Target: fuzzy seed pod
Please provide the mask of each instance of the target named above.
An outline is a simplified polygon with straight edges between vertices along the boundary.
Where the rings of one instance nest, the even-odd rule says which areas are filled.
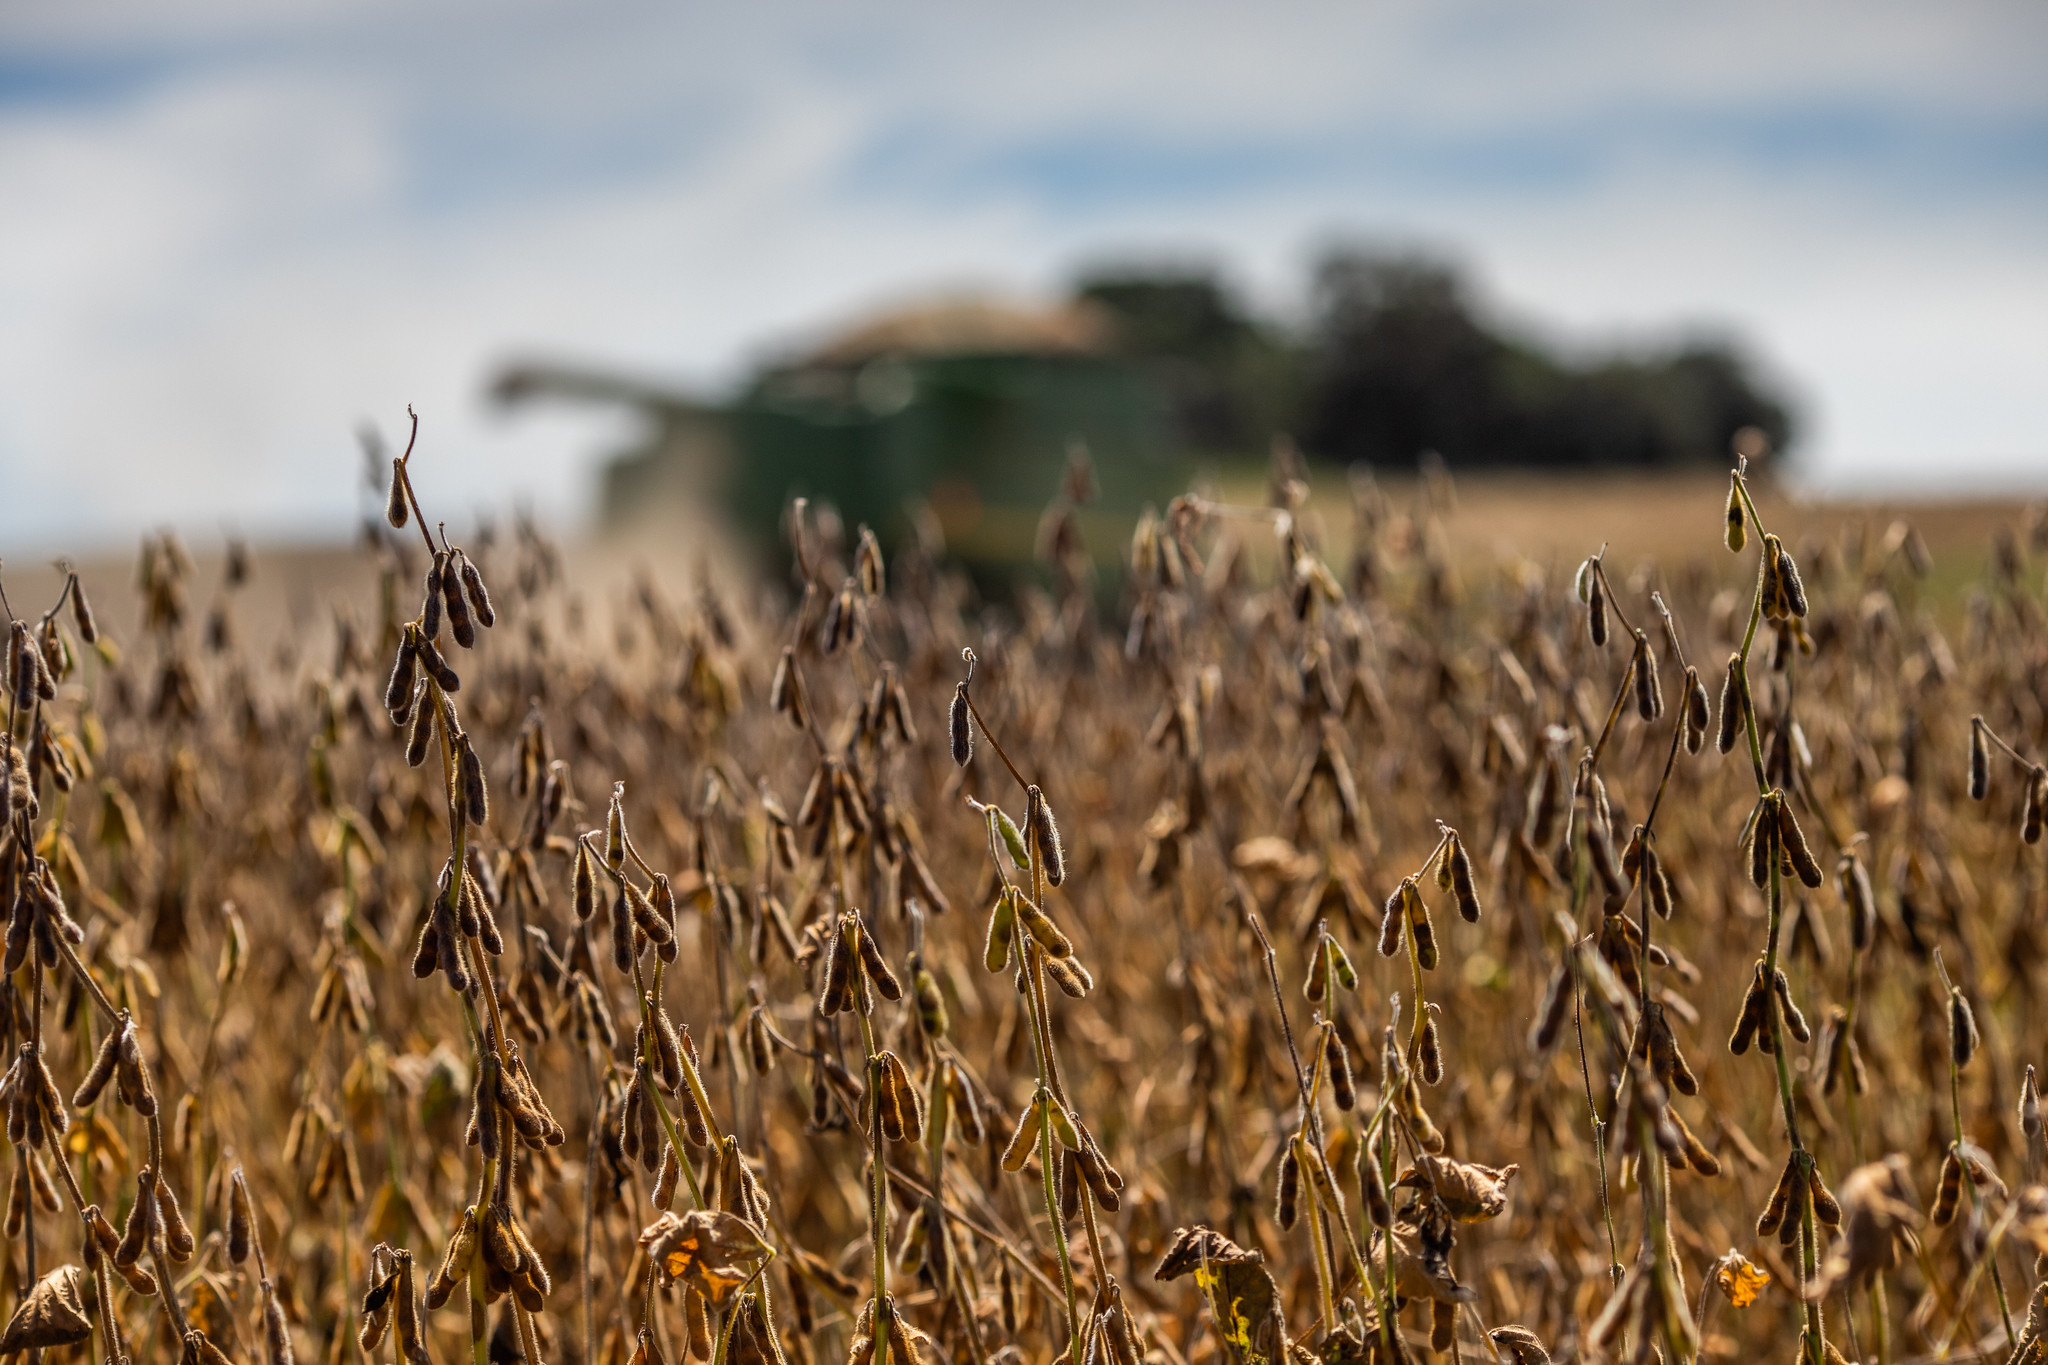
[[[227,1250],[230,1262],[239,1265],[246,1261],[254,1242],[255,1220],[253,1205],[241,1168],[237,1167],[231,1176],[230,1203],[227,1236]]]
[[[652,1019],[653,1062],[663,1089],[672,1095],[681,1091],[685,1085],[680,1043],[673,1025],[664,1008],[656,1005],[651,993],[643,999]],[[636,1031],[636,1056],[646,1056],[644,1044],[649,1031],[644,1021]]]
[[[965,682],[956,685],[956,690],[949,712],[949,732],[952,757],[957,766],[965,767],[973,756],[973,738],[970,708]]]
[[[1758,1237],[1768,1237],[1786,1223],[1800,1173],[1799,1154],[1795,1152],[1786,1162],[1765,1210],[1755,1224]]]
[[[1804,618],[1808,613],[1808,603],[1801,576],[1792,555],[1781,548],[1777,556],[1778,575],[1783,600],[1792,618]]]
[[[26,1054],[30,1067],[28,1080],[33,1083],[33,1090],[25,1096],[41,1114],[46,1125],[52,1128],[59,1137],[69,1130],[70,1114],[42,1055],[30,1049]]]
[[[88,1253],[101,1255],[111,1259],[120,1245],[120,1235],[113,1227],[98,1204],[86,1206],[82,1215],[93,1243],[92,1251]]]
[[[1040,1097],[1034,1099],[1021,1113],[1016,1127],[1001,1157],[1001,1164],[1004,1170],[1014,1174],[1022,1170],[1032,1154],[1045,1116],[1044,1099]]]
[[[1649,1005],[1641,1026],[1642,1040],[1637,1056],[1648,1055],[1652,1073],[1658,1081],[1687,1096],[1698,1095],[1698,1084],[1685,1061],[1663,1006],[1653,1001]]]
[[[451,561],[442,567],[439,577],[440,587],[451,635],[457,645],[466,649],[474,648],[476,636],[474,623],[462,590],[457,564]]]
[[[432,1365],[425,1347],[420,1319],[412,1256],[409,1252],[398,1252],[397,1282],[395,1294],[394,1332],[399,1351],[411,1365]]]
[[[1781,800],[1776,805],[1778,831],[1785,850],[1801,883],[1810,889],[1818,889],[1824,881],[1824,875],[1808,844],[1787,801]]]
[[[1014,930],[1015,911],[1014,904],[1016,893],[1007,886],[999,895],[992,910],[985,941],[984,962],[986,969],[992,973],[1001,973],[1007,967]]]
[[[1644,885],[1652,910],[1660,919],[1668,921],[1672,918],[1675,903],[1671,882],[1653,845],[1644,850],[1643,871]]]
[[[1048,977],[1070,998],[1079,999],[1085,998],[1094,985],[1093,977],[1077,957],[1059,958],[1048,957],[1043,960],[1043,967]]]
[[[1710,1178],[1718,1176],[1722,1170],[1720,1160],[1706,1147],[1689,1127],[1675,1106],[1671,1106],[1665,1111],[1665,1115],[1678,1135],[1685,1163],[1697,1174]]]
[[[501,1206],[494,1205],[487,1210],[481,1225],[480,1245],[489,1263],[511,1275],[517,1275],[525,1269],[525,1257],[510,1229],[508,1212]]]
[[[422,698],[413,703],[411,721],[405,757],[408,766],[417,768],[423,764],[433,737],[439,709],[438,703],[430,703]]]
[[[756,1005],[749,1014],[746,1029],[746,1039],[749,1065],[756,1077],[766,1077],[773,1068],[775,1056],[762,1007]]]
[[[1015,897],[1018,913],[1026,929],[1051,958],[1062,959],[1071,957],[1073,950],[1071,942],[1044,911],[1023,895]]]
[[[90,1109],[114,1075],[120,1056],[124,1036],[132,1026],[124,1009],[117,1027],[109,1030],[96,1053],[94,1062],[73,1096],[72,1105],[79,1110]]]
[[[894,1141],[917,1143],[922,1139],[924,1128],[924,1111],[922,1097],[903,1062],[893,1051],[884,1050],[878,1057],[881,1082],[878,1098],[885,1136]]]
[[[886,1295],[883,1300],[882,1308],[879,1314],[886,1329],[890,1359],[908,1365],[920,1359],[911,1337],[909,1328],[904,1316],[898,1309],[893,1295]]]
[[[772,713],[789,717],[796,728],[803,729],[804,719],[795,678],[794,647],[784,646],[771,679],[768,697],[769,706]]]
[[[1312,1003],[1320,1003],[1327,995],[1328,946],[1330,941],[1326,932],[1318,941],[1303,983],[1304,997]]]
[[[412,708],[418,672],[418,646],[413,629],[409,627],[402,632],[393,668],[388,681],[384,699],[385,709],[394,717],[394,723],[404,723],[398,718]]]
[[[700,1149],[708,1147],[713,1139],[706,1117],[697,1102],[694,1090],[686,1083],[676,1093],[683,1136],[694,1147]],[[694,1062],[694,1048],[689,1054]]]
[[[30,1195],[27,1161],[17,1159],[11,1179],[4,1222],[5,1235],[10,1238],[19,1238],[25,1225]]]
[[[158,1111],[157,1101],[135,1032],[131,1027],[124,1034],[116,1075],[117,1093],[139,1115],[145,1118],[153,1117]]]
[[[1731,553],[1738,553],[1743,549],[1745,541],[1744,511],[1734,475],[1731,473],[1731,482],[1726,511],[1726,521],[1725,542]]]
[[[476,1208],[472,1206],[465,1209],[458,1225],[451,1235],[441,1264],[431,1282],[424,1297],[428,1310],[439,1310],[452,1295],[456,1287],[467,1279],[474,1257],[477,1238]]]
[[[42,670],[39,652],[34,648],[28,624],[17,620],[11,627],[8,663],[15,708],[24,712],[32,710],[37,700]]]
[[[863,971],[884,998],[893,1002],[901,1000],[903,995],[901,983],[893,973],[873,934],[863,925],[853,937]]]
[[[1071,1114],[1056,1097],[1048,1095],[1045,1099],[1046,1121],[1053,1136],[1065,1151],[1078,1151],[1082,1146],[1077,1125]]]
[[[910,958],[913,994],[917,1008],[920,1027],[926,1038],[937,1039],[946,1036],[949,1024],[946,1005],[936,978],[914,952]]]
[[[1663,712],[1663,701],[1655,654],[1644,632],[1637,629],[1634,663],[1634,692],[1639,717],[1645,721],[1655,721]]]
[[[184,1218],[174,1192],[167,1181],[159,1180],[156,1186],[158,1213],[165,1236],[167,1248],[173,1260],[182,1263],[191,1259],[196,1250],[196,1240]]]
[[[1298,1217],[1300,1177],[1300,1164],[1296,1141],[1289,1140],[1278,1163],[1275,1221],[1282,1230],[1291,1230]]]
[[[1359,978],[1355,967],[1342,945],[1333,937],[1325,937],[1325,943],[1331,969],[1340,988],[1355,993],[1358,988]]]
[[[1807,1021],[1792,1000],[1788,979],[1781,969],[1774,974],[1773,987],[1779,1002],[1782,1016],[1787,1029],[1797,1041],[1803,1044],[1811,1041],[1812,1033]]]
[[[267,1365],[294,1365],[294,1353],[286,1320],[280,1303],[267,1278],[263,1281],[264,1297],[264,1328]]]
[[[1397,1100],[1397,1104],[1415,1135],[1417,1142],[1427,1151],[1433,1154],[1443,1154],[1447,1140],[1422,1105],[1415,1078],[1410,1077]]]
[[[1745,994],[1734,1031],[1729,1042],[1729,1051],[1734,1055],[1741,1055],[1747,1051],[1752,1041],[1763,1034],[1767,1015],[1769,992],[1763,973],[1763,966],[1760,961],[1756,967],[1752,983]]]
[[[1393,1216],[1385,1185],[1385,1175],[1374,1156],[1374,1144],[1360,1143],[1358,1147],[1357,1176],[1368,1219],[1373,1226],[1383,1229],[1391,1228]]]
[[[1412,878],[1403,882],[1403,898],[1408,912],[1409,932],[1418,963],[1424,971],[1434,971],[1438,965],[1439,955],[1433,932],[1433,925],[1428,907]]]
[[[1572,979],[1568,965],[1562,963],[1553,971],[1538,1012],[1537,1020],[1530,1033],[1531,1050],[1540,1054],[1547,1052],[1555,1043],[1573,1000]]]
[[[1554,750],[1543,761],[1534,765],[1525,831],[1529,842],[1535,849],[1547,848],[1555,838],[1563,809],[1566,783],[1563,776],[1561,759]]]
[[[651,1075],[642,1079],[641,1100],[637,1113],[639,1124],[639,1157],[643,1170],[650,1175],[658,1173],[661,1152],[666,1143],[659,1105],[653,1087],[654,1082]],[[644,1063],[639,1069],[645,1071]]]
[[[1716,739],[1717,752],[1725,755],[1733,750],[1741,732],[1745,702],[1741,676],[1742,665],[1739,655],[1730,654],[1719,704],[1719,726]]]
[[[29,947],[32,941],[37,918],[35,904],[30,895],[23,892],[16,895],[13,901],[7,934],[4,967],[5,974],[11,976],[25,964]]]
[[[1477,896],[1472,863],[1462,840],[1454,831],[1451,835],[1445,861],[1449,870],[1451,889],[1461,917],[1468,923],[1475,923],[1481,918],[1482,908]]]
[[[387,1252],[381,1245],[373,1252],[371,1270],[372,1286],[361,1305],[362,1322],[358,1332],[357,1345],[364,1354],[373,1358],[390,1324],[398,1278],[395,1268],[386,1273],[381,1272]]]
[[[1848,912],[1852,948],[1858,952],[1867,950],[1875,939],[1876,912],[1871,884],[1868,875],[1859,858],[1853,853],[1844,853],[1838,862],[1838,881]]]
[[[1408,882],[1404,881],[1388,898],[1383,908],[1383,914],[1378,942],[1378,950],[1381,956],[1391,958],[1400,950],[1402,930],[1405,919],[1404,900]]]
[[[1696,755],[1702,751],[1712,719],[1710,698],[1696,667],[1689,666],[1686,671],[1683,689],[1685,698],[1684,744],[1688,753]]]
[[[1840,1204],[1826,1186],[1820,1175],[1816,1164],[1809,1169],[1808,1183],[1815,1216],[1822,1225],[1831,1230],[1841,1230],[1843,1213]]]
[[[1433,1087],[1442,1083],[1444,1071],[1439,1031],[1434,1013],[1429,1013],[1425,1019],[1417,1051],[1417,1072],[1424,1084]]]
[[[1949,1000],[1949,1027],[1952,1061],[1959,1070],[1966,1068],[1974,1056],[1979,1044],[1979,1035],[1972,1008],[1960,991],[1951,989]]]
[[[1455,1339],[1457,1306],[1454,1302],[1431,1299],[1431,1328],[1430,1347],[1433,1353],[1441,1355],[1451,1352]]]
[[[1586,825],[1589,858],[1608,896],[1617,902],[1628,895],[1629,887],[1615,853],[1612,834],[1601,802],[1591,813]]]
[[[1040,788],[1035,783],[1027,788],[1027,815],[1025,829],[1029,846],[1042,863],[1048,882],[1055,887],[1062,885],[1066,875],[1063,849],[1055,817]]]
[[[685,1290],[686,1343],[690,1357],[695,1360],[709,1360],[713,1352],[713,1341],[708,1312],[702,1296],[693,1288]],[[649,1365],[654,1365],[655,1358],[651,1348],[651,1339],[643,1330],[643,1339],[650,1343]],[[792,1285],[796,1282],[796,1277],[791,1278]]]
[[[572,887],[572,903],[578,923],[587,922],[595,912],[596,894],[594,868],[588,845],[579,839],[573,864]]]
[[[388,524],[395,529],[401,529],[407,525],[409,516],[409,503],[405,493],[405,483],[403,475],[404,463],[402,457],[393,456],[392,471],[387,500],[386,515]]]
[[[1750,849],[1750,877],[1759,890],[1769,888],[1771,875],[1778,862],[1779,823],[1769,806],[1759,814],[1752,831]]]
[[[97,643],[99,636],[95,616],[84,592],[82,584],[74,573],[71,577],[71,603],[74,620],[80,639],[89,646]]]
[[[1760,559],[1762,612],[1766,619],[1781,623],[1789,614],[1786,604],[1780,564],[1782,546],[1779,536],[1765,533]]]
[[[1083,1130],[1083,1145],[1074,1155],[1074,1161],[1096,1204],[1112,1214],[1120,1209],[1121,1193],[1125,1186],[1124,1179],[1107,1160],[1095,1144],[1093,1137]]]
[[[982,1106],[972,1087],[957,1064],[948,1059],[945,1063],[944,1085],[948,1103],[946,1107],[954,1119],[958,1137],[969,1146],[980,1146],[986,1138],[986,1125]]]
[[[990,807],[997,832],[1014,867],[1020,871],[1028,871],[1033,863],[1023,834],[1008,814],[999,807]]]
[[[460,741],[459,769],[461,784],[463,814],[471,826],[481,827],[487,823],[489,816],[488,794],[481,759],[466,734]]]
[[[636,929],[657,945],[670,943],[674,936],[668,921],[657,912],[647,895],[629,879],[621,879],[619,893],[624,902],[627,915]]]
[[[422,607],[419,619],[421,633],[425,641],[430,643],[436,640],[440,631],[443,608],[441,585],[449,557],[446,552],[436,551],[426,574]]]
[[[494,627],[496,623],[495,610],[478,568],[466,555],[459,555],[459,570],[462,587],[477,621],[486,628]]]
[[[2036,765],[2031,771],[2024,800],[2021,825],[2021,836],[2024,843],[2031,845],[2040,843],[2043,837],[2044,823],[2048,823],[2048,767]]]
[[[412,966],[414,978],[423,980],[431,976],[437,968],[442,953],[439,939],[438,912],[431,912],[423,918]]]
[[[157,1225],[157,1206],[155,1172],[146,1164],[139,1172],[137,1194],[124,1228],[123,1236],[112,1257],[117,1265],[134,1266],[144,1252]]]
[[[623,808],[624,783],[615,783],[607,808],[604,857],[607,867],[616,872],[623,867],[626,855],[625,843],[626,835]]]
[[[1986,728],[1981,716],[1973,716],[1971,721],[1968,790],[1971,800],[1984,800],[1988,792],[1988,748],[1985,733]]]
[[[1959,1203],[1964,1170],[1962,1160],[1953,1143],[1945,1153],[1940,1167],[1936,1198],[1929,1212],[1929,1222],[1936,1226],[1946,1226],[1954,1220]]]
[[[611,900],[608,922],[614,967],[623,974],[631,972],[640,947],[635,942],[630,910],[622,883],[620,891]]]
[[[1590,638],[1596,647],[1605,647],[1609,636],[1608,613],[1601,572],[1596,571],[1589,574],[1587,601]]]
[[[848,936],[843,919],[827,937],[825,965],[819,1005],[819,1012],[829,1018],[853,1006],[853,968],[858,950],[847,941]]]
[[[418,645],[419,663],[441,690],[447,693],[459,692],[461,684],[460,676],[448,664],[431,637],[422,630]]]

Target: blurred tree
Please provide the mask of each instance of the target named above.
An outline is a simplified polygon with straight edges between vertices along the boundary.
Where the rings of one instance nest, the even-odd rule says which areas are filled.
[[[1293,424],[1302,370],[1298,345],[1252,318],[1214,273],[1201,270],[1159,271],[1108,271],[1085,277],[1076,290],[1079,299],[1102,310],[1112,322],[1111,349],[1142,368],[1163,391],[1175,437],[1190,452],[1239,454],[1261,448],[1273,432]]]
[[[1424,450],[1438,450],[1453,466],[1656,467],[1724,459],[1735,431],[1755,425],[1782,451],[1792,432],[1784,402],[1760,389],[1738,351],[1727,341],[1688,344],[1668,353],[1618,357],[1578,366],[1555,358],[1535,345],[1497,334],[1476,317],[1465,288],[1452,267],[1425,257],[1340,250],[1323,260],[1315,276],[1313,320],[1299,424],[1309,453],[1342,461],[1407,466]]]

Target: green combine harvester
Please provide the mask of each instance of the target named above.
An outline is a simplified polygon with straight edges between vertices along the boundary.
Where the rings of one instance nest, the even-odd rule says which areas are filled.
[[[1044,312],[966,300],[886,315],[790,362],[765,368],[745,391],[727,403],[709,403],[658,384],[593,371],[549,366],[516,366],[498,379],[494,394],[506,404],[547,397],[626,406],[645,417],[647,438],[606,466],[601,506],[607,523],[622,526],[682,505],[715,508],[733,536],[765,560],[780,554],[784,511],[793,496],[836,510],[848,530],[866,523],[889,545],[920,529],[940,531],[947,549],[990,585],[1007,582],[1033,559],[1038,519],[1063,482],[1070,447],[1079,442],[1092,458],[1099,497],[1083,510],[1080,530],[1097,563],[1115,564],[1134,519],[1147,504],[1160,509],[1187,486],[1194,465],[1173,443],[1166,396],[1148,371],[1109,350],[1104,320],[1084,303]]]

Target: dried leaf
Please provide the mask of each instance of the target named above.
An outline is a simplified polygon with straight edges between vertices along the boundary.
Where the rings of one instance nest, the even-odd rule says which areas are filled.
[[[1734,1307],[1739,1309],[1751,1306],[1772,1279],[1770,1272],[1756,1265],[1732,1248],[1716,1265],[1712,1273],[1712,1282]]]
[[[1509,1185],[1520,1168],[1513,1164],[1500,1169],[1438,1157],[1425,1152],[1419,1154],[1418,1165],[1403,1174],[1397,1185],[1431,1190],[1449,1215],[1458,1222],[1479,1222],[1499,1216],[1507,1207]]]
[[[723,1309],[734,1294],[762,1271],[774,1252],[752,1225],[734,1213],[696,1209],[681,1217],[667,1212],[641,1232],[639,1241],[667,1275],[698,1290],[714,1309]]]
[[[93,1330],[86,1309],[93,1289],[89,1275],[79,1266],[63,1265],[42,1277],[20,1305],[0,1336],[0,1355],[41,1348],[61,1346],[86,1340]]]

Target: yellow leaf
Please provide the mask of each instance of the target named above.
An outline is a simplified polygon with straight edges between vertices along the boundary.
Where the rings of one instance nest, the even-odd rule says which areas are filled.
[[[733,1294],[757,1277],[774,1253],[752,1225],[732,1213],[697,1210],[681,1217],[668,1212],[642,1232],[639,1240],[668,1276],[697,1288],[715,1310],[724,1307]]]
[[[1716,1265],[1712,1276],[1713,1282],[1733,1306],[1739,1309],[1749,1307],[1758,1299],[1763,1288],[1771,1282],[1771,1274],[1731,1249]]]

